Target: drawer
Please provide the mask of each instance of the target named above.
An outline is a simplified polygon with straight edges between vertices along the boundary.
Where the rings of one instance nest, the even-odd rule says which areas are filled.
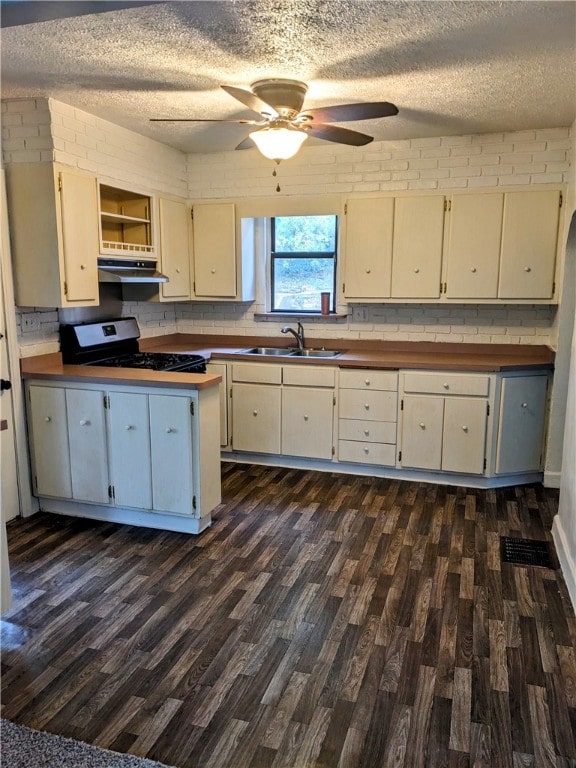
[[[395,445],[376,443],[368,443],[356,441],[339,440],[339,453],[338,457],[340,461],[378,465],[395,466],[396,449]]]
[[[339,419],[339,437],[343,440],[348,440],[370,442],[396,444],[396,432],[397,426],[395,422],[376,422],[364,420],[346,419]]]
[[[356,419],[372,421],[397,422],[397,393],[384,391],[363,391],[352,389],[341,389],[339,395],[339,417],[345,419]]]
[[[283,383],[286,385],[305,386],[335,388],[335,369],[327,367],[291,366],[287,365],[283,367]]]
[[[489,396],[490,379],[488,375],[441,373],[443,372],[433,373],[408,372],[404,374],[404,391],[427,394],[449,394],[460,395]]]
[[[236,363],[232,365],[232,381],[241,382],[276,384],[281,384],[282,380],[282,367],[278,365],[268,364]]]
[[[370,370],[340,370],[340,388],[352,389],[396,391],[398,384],[398,376],[397,372]]]

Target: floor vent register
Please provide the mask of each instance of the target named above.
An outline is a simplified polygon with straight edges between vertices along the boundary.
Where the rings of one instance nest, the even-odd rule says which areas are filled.
[[[548,568],[552,569],[554,566],[548,542],[544,541],[505,537],[501,537],[501,558],[503,562],[519,565],[534,566]]]

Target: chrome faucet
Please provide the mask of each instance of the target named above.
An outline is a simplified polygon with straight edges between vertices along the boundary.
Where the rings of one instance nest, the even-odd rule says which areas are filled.
[[[281,330],[282,334],[291,333],[296,339],[300,350],[304,349],[305,345],[304,330],[301,322],[297,322],[297,332],[290,326],[284,326]]]

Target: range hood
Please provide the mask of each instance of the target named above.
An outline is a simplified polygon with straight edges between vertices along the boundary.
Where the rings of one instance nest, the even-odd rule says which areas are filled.
[[[161,273],[157,269],[157,262],[154,260],[136,260],[117,258],[100,257],[98,260],[98,280],[102,283],[130,283],[134,284],[141,283],[161,283],[168,282],[169,278]]]

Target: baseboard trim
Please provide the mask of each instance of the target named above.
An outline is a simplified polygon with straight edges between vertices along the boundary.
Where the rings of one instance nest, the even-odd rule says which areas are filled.
[[[552,530],[552,534],[562,573],[567,586],[571,602],[574,609],[576,612],[576,563],[572,558],[568,544],[568,539],[562,525],[559,515],[556,515],[553,522]]]
[[[552,488],[559,489],[561,480],[561,472],[553,472],[545,471],[544,474],[543,485],[548,488]]]

